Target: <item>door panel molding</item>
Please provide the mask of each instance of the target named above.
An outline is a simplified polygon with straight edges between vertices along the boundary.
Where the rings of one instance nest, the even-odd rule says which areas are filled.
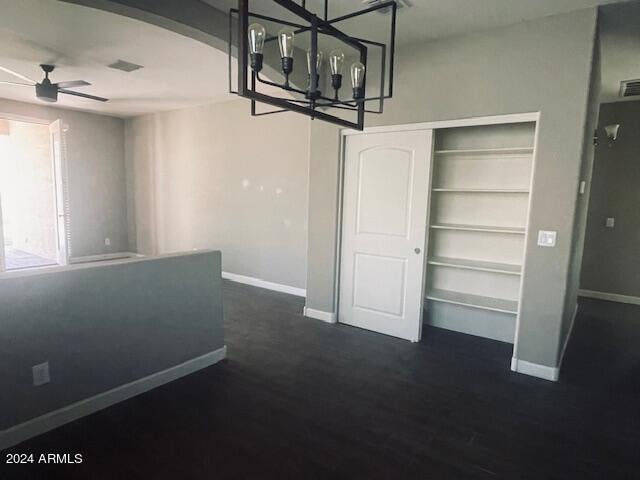
[[[364,150],[360,153],[358,161],[358,180],[356,214],[356,233],[395,236],[408,239],[410,223],[411,209],[413,197],[413,187],[412,180],[415,170],[415,150],[396,147],[385,147],[382,146]],[[402,214],[403,226],[394,232],[391,228],[387,231],[383,231],[363,228],[361,211],[364,205],[363,192],[364,177],[367,165],[371,168],[372,163],[380,160],[376,158],[369,160],[365,156],[366,154],[376,152],[384,153],[393,151],[407,153],[406,174],[403,187],[406,191],[406,196],[402,199],[404,207]],[[372,192],[367,192],[367,202],[374,201],[379,202],[385,198],[380,198],[390,186],[390,182],[396,180],[402,183],[403,178],[391,179],[387,177],[381,181],[379,186],[382,191]],[[384,161],[397,162],[405,158],[395,158],[394,159],[384,158]],[[399,183],[396,187],[400,187]]]

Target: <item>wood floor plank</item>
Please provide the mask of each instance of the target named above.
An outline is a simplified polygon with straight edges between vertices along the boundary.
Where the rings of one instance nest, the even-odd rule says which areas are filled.
[[[423,342],[415,344],[342,325],[332,325],[301,317],[304,299],[225,281],[224,291],[228,360],[11,448],[12,452],[83,453],[83,465],[15,468],[0,463],[0,478],[131,479],[335,479],[596,479],[635,478],[639,463],[640,415],[638,407],[640,378],[638,346],[640,339],[639,307],[618,311],[593,303],[585,304],[578,318],[560,382],[552,383],[510,372],[511,345],[425,326]]]

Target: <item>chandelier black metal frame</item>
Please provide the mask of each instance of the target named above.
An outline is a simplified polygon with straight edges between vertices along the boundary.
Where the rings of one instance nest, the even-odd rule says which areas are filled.
[[[238,0],[238,8],[229,10],[229,91],[251,100],[251,115],[256,116],[292,111],[344,127],[363,130],[365,113],[383,113],[384,100],[393,97],[393,86],[397,5],[395,1],[378,2],[362,10],[334,18],[329,19],[329,0],[324,0],[324,15],[320,17],[306,8],[306,1],[302,0],[299,4],[291,0],[269,0],[298,17],[301,22],[294,22],[257,13],[250,10],[250,0]],[[345,60],[345,56],[341,49],[334,49],[329,56],[332,96],[323,95],[320,89],[323,54],[319,47],[318,35],[325,35],[336,39],[354,52],[357,59],[350,66],[352,92],[349,98],[345,98],[342,89],[342,72]],[[390,19],[390,35],[388,44],[349,35],[338,29],[341,22],[380,11],[388,12]],[[294,36],[308,31],[310,35],[310,46],[307,51],[307,90],[292,85],[289,79],[293,71]],[[263,68],[263,50],[265,43],[278,41],[281,59],[281,71],[284,78],[281,83],[271,81],[260,74]],[[371,48],[380,48],[379,95],[366,97],[367,59]],[[232,87],[233,70],[232,53],[233,33],[235,21],[237,30],[238,55],[237,70],[238,85],[236,91]],[[256,90],[260,84],[279,88],[287,92],[287,98],[267,94]],[[259,23],[260,19],[285,26],[275,35],[269,32]],[[329,113],[330,109],[355,112],[357,120],[351,121]],[[279,109],[259,113],[256,107],[257,101]],[[378,108],[366,108],[374,101]],[[258,0],[264,6],[265,0]]]

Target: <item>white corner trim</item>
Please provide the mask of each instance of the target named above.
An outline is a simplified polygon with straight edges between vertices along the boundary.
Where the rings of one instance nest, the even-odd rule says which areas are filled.
[[[80,401],[9,428],[0,432],[0,450],[13,446],[35,436],[39,435],[63,425],[141,394],[216,363],[226,358],[226,346],[162,371],[153,374]]]
[[[551,381],[557,381],[559,377],[559,367],[550,367],[526,361],[518,359],[514,357],[511,363],[511,370],[515,372]]]
[[[266,289],[303,297],[306,297],[306,289],[271,282],[256,278],[222,271],[222,278],[244,284]]]
[[[558,370],[560,370],[562,366],[566,350],[570,339],[572,335],[574,326],[578,311],[578,303],[576,303],[573,315],[569,329],[567,333],[559,359]]]
[[[579,296],[584,297],[597,299],[635,305],[640,305],[640,297],[617,294],[605,292],[596,291],[580,289],[578,292]]]
[[[327,312],[310,308],[305,306],[303,310],[303,314],[304,316],[329,323],[337,323],[337,314],[332,312]]]

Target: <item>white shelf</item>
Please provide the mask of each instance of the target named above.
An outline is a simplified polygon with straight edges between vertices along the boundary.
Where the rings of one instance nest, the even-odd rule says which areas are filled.
[[[427,296],[428,300],[441,302],[492,311],[510,314],[517,314],[518,302],[499,298],[486,297],[459,292],[444,290],[440,290],[434,289],[429,292]]]
[[[532,154],[534,150],[533,147],[512,147],[510,148],[478,149],[458,150],[437,150],[433,153],[440,156],[446,156],[450,155],[455,156],[476,156],[499,155],[521,155]]]
[[[428,260],[428,264],[432,265],[471,270],[498,273],[510,275],[520,275],[522,270],[521,265],[511,264],[490,262],[474,260],[442,257],[433,257]]]
[[[438,224],[432,224],[430,228],[435,229],[454,230],[463,231],[473,231],[478,232],[499,233],[508,234],[525,235],[525,228],[521,227],[488,226],[476,225],[453,224],[445,223],[440,223]]]
[[[460,193],[496,193],[519,194],[528,194],[530,190],[526,189],[491,189],[469,188],[433,188],[432,191],[435,192]]]

